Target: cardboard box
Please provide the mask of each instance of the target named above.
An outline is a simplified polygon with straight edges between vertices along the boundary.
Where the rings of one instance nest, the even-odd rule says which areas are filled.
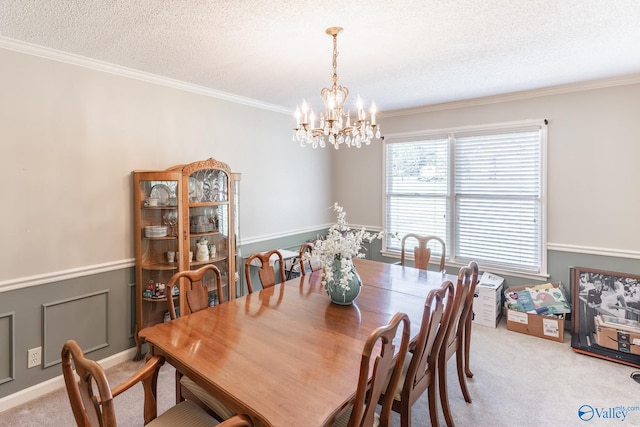
[[[507,329],[513,331],[531,335],[559,342],[564,342],[564,337],[565,321],[564,316],[560,318],[558,317],[547,316],[523,312],[509,308],[505,302],[505,306],[507,325]],[[522,291],[532,285],[509,287],[506,291]],[[553,283],[554,287],[559,287],[562,285],[559,283]]]
[[[485,272],[481,277],[476,287],[474,294],[472,319],[472,323],[493,328],[497,326],[502,314],[502,299],[504,278]]]
[[[622,352],[623,353],[640,355],[640,333],[635,333],[621,330],[601,325],[595,317],[596,331],[596,341],[599,346]]]

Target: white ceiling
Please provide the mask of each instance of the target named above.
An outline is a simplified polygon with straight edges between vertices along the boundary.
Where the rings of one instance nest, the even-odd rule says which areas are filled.
[[[338,81],[349,88],[353,102],[359,93],[367,104],[373,98],[381,112],[640,73],[640,1],[636,0],[338,0],[193,0],[189,1],[149,0],[126,1],[110,0],[0,0],[0,37],[46,47],[252,99],[291,110],[304,98],[317,110],[321,109],[320,88],[330,85],[332,41],[324,29],[335,25],[345,28],[338,38]]]

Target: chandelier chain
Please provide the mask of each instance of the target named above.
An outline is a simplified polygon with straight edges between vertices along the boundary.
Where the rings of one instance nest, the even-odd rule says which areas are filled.
[[[338,77],[337,74],[337,58],[338,54],[337,47],[337,34],[333,34],[333,74],[332,79],[334,88],[337,84]]]

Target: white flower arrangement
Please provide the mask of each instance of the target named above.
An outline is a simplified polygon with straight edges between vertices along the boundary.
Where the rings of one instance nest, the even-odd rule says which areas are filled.
[[[352,230],[346,222],[346,213],[341,206],[335,203],[333,209],[337,214],[337,222],[331,225],[325,238],[316,241],[314,248],[311,254],[305,253],[305,259],[315,258],[324,270],[322,285],[326,288],[328,283],[333,283],[333,267],[337,260],[340,262],[340,279],[337,285],[344,293],[350,290],[349,283],[352,279],[354,275],[353,270],[353,258],[364,258],[365,254],[361,252],[363,243],[382,238],[385,232],[373,233],[367,232],[364,227],[357,230]]]

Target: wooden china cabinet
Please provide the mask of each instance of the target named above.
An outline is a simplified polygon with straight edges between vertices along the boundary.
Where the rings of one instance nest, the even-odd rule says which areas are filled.
[[[207,264],[214,264],[221,271],[224,300],[235,299],[238,276],[236,268],[237,202],[240,174],[232,173],[228,165],[215,159],[211,159],[175,166],[163,171],[133,171],[135,264],[136,278],[135,294],[136,324],[134,336],[137,348],[135,360],[141,360],[141,341],[137,334],[142,328],[165,321],[168,310],[164,287],[175,273],[190,269],[194,270]],[[208,285],[211,306],[219,300],[213,274],[209,273],[202,279]],[[188,313],[187,303],[176,294],[172,296],[177,302],[181,314]]]

